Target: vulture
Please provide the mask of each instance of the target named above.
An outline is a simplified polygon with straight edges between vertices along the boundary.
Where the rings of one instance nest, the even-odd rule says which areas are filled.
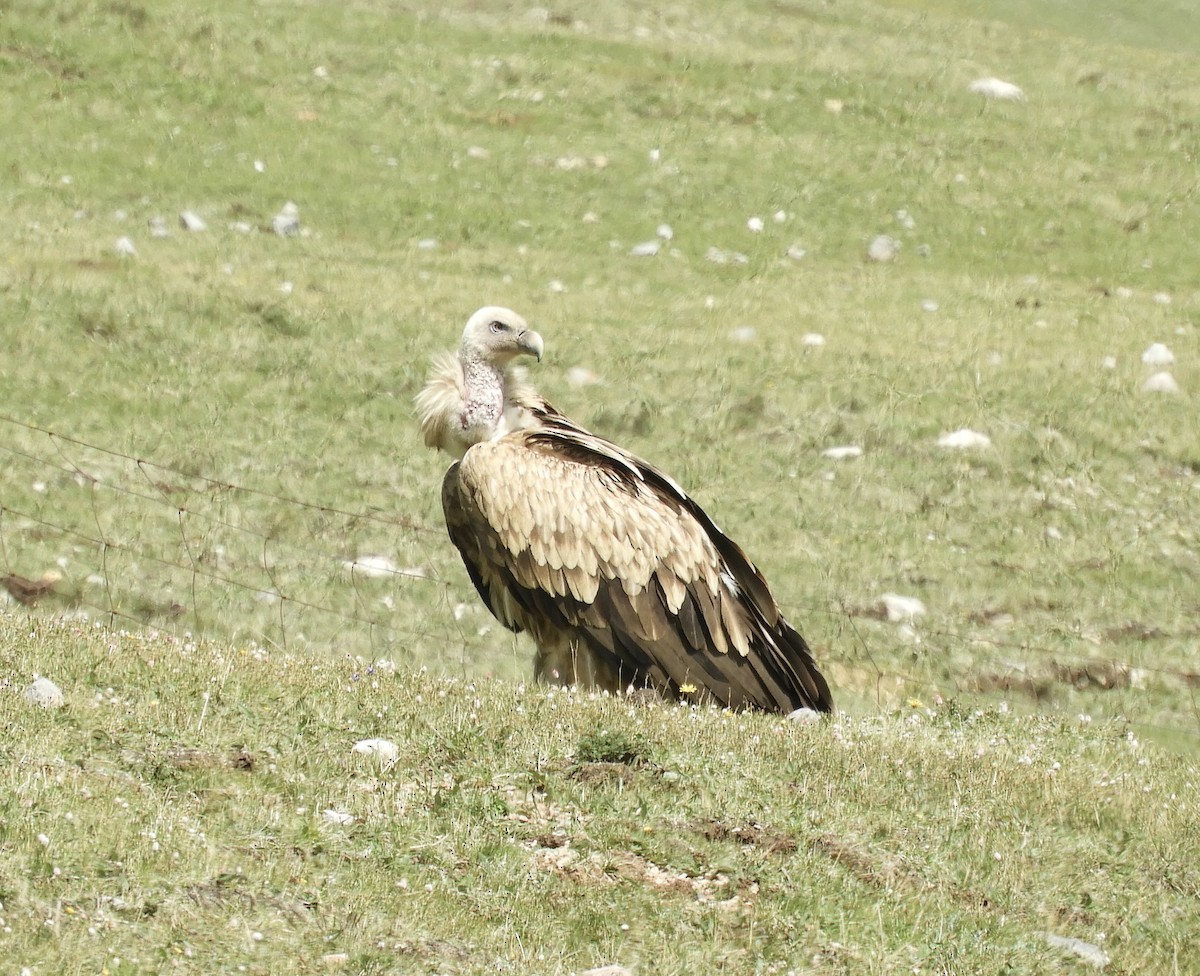
[[[832,712],[831,692],[802,636],[787,622],[757,567],[670,476],[623,448],[579,426],[542,399],[515,364],[525,356],[542,360],[544,340],[513,310],[488,305],[469,317],[457,354],[439,354],[416,401],[424,443],[456,458],[443,479],[441,497],[448,531],[485,606],[507,629],[529,633],[536,644],[535,675],[538,680],[620,693],[647,687],[667,698],[714,702],[728,708],[790,713],[799,709]]]

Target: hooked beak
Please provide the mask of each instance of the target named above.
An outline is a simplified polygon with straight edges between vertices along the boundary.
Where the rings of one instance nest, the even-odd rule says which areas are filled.
[[[544,343],[542,337],[535,331],[527,329],[518,336],[519,346],[522,351],[534,356],[539,363],[542,360],[544,352]]]

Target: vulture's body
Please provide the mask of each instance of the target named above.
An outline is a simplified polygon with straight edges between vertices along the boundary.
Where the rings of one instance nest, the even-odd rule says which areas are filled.
[[[648,686],[669,697],[708,698],[728,707],[788,712],[801,708],[832,710],[830,691],[801,635],[786,621],[756,567],[671,478],[641,459],[570,422],[513,373],[512,360],[521,355],[542,356],[542,341],[514,311],[488,306],[469,320],[458,357],[440,357],[417,402],[426,443],[458,457],[445,476],[441,494],[449,534],[486,606],[508,629],[530,632],[538,647],[535,672],[540,680],[612,690]]]

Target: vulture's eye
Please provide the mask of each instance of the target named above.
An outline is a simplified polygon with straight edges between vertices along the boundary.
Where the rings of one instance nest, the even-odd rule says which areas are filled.
[[[495,320],[490,323],[490,331],[495,334],[503,333],[509,330],[509,326],[501,321]]]

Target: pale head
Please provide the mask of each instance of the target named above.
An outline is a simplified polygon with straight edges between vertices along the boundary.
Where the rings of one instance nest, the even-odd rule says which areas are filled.
[[[503,371],[517,356],[533,356],[540,361],[544,351],[543,341],[539,334],[531,329],[520,315],[509,309],[497,306],[486,306],[475,312],[468,321],[464,330],[460,350],[460,357],[463,362],[485,362]]]

